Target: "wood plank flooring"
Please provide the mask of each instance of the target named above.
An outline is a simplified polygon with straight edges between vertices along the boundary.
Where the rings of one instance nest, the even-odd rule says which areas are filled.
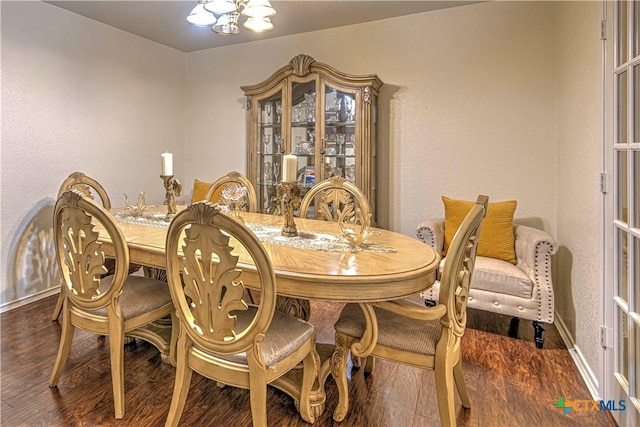
[[[49,389],[48,382],[55,359],[60,333],[60,323],[49,321],[56,300],[55,296],[1,314],[1,392],[0,425],[9,426],[163,426],[168,412],[174,381],[174,368],[162,362],[156,348],[140,340],[125,349],[125,389],[126,411],[124,420],[115,420],[109,367],[108,344],[105,339],[77,330],[70,355],[57,389]],[[574,400],[591,398],[554,326],[548,328],[544,350],[535,349],[531,322],[521,321],[519,340],[506,337],[510,318],[470,310],[468,327],[463,342],[463,360],[467,385],[473,406],[465,411],[458,403],[458,426],[616,426],[609,413],[572,411],[565,415],[562,410],[554,407],[558,397]],[[343,423],[335,423],[331,417],[339,396],[331,378],[327,383],[327,409],[315,422],[314,426],[364,426],[368,427],[407,426],[439,426],[434,373],[378,360],[374,374],[364,378],[362,370],[354,371],[350,387],[350,409]],[[248,391],[230,387],[218,388],[214,382],[194,374],[181,426],[251,426]],[[296,412],[292,399],[280,391],[270,388],[268,392],[268,421],[271,426],[308,426]],[[311,320],[318,332],[318,342],[333,343],[333,324],[342,305],[313,302]]]

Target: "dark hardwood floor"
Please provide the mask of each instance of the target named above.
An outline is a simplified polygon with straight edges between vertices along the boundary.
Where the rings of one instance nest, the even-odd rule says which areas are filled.
[[[1,314],[1,395],[0,424],[6,426],[163,426],[168,412],[174,381],[174,368],[162,362],[154,347],[142,341],[126,346],[125,355],[126,380],[125,385],[126,414],[123,420],[115,420],[109,369],[108,344],[105,339],[77,330],[70,355],[57,389],[49,389],[48,381],[55,360],[60,332],[60,323],[49,321],[56,300],[55,296]],[[458,405],[458,426],[616,426],[607,412],[572,411],[564,415],[562,410],[554,407],[559,397],[572,400],[586,400],[591,398],[555,327],[548,328],[544,350],[535,349],[531,324],[523,321],[520,326],[521,340],[506,337],[510,318],[470,310],[468,327],[463,342],[465,376],[473,407],[465,411]],[[343,423],[333,423],[332,413],[337,401],[337,390],[331,378],[326,384],[327,409],[315,422],[314,426],[439,426],[433,372],[379,361],[373,374],[365,378],[361,370],[354,371],[350,387],[351,407]],[[184,426],[245,426],[251,424],[248,391],[230,387],[218,388],[214,382],[195,374],[181,421]],[[296,412],[292,399],[280,391],[270,388],[268,392],[268,421],[271,426],[308,426]],[[312,303],[312,322],[318,330],[318,342],[330,343],[334,340],[332,326],[340,308],[340,304]]]

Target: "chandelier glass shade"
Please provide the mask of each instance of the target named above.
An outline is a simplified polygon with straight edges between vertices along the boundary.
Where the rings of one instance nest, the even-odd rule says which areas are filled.
[[[268,0],[197,0],[199,1],[188,16],[187,21],[194,26],[209,27],[215,32],[219,34],[228,35],[238,34],[239,30],[238,23],[240,16],[247,17],[243,25],[247,29],[256,32],[261,32],[270,30],[274,27],[269,18],[277,13]]]

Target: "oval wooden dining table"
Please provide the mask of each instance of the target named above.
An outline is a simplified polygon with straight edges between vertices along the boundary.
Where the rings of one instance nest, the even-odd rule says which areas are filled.
[[[297,247],[285,239],[315,239],[323,235],[340,237],[340,231],[338,223],[312,219],[294,218],[300,237],[288,238],[274,236],[263,243],[270,257],[275,271],[278,295],[296,299],[359,303],[364,312],[368,327],[357,349],[358,356],[365,357],[373,348],[377,334],[374,311],[370,303],[400,299],[413,295],[431,286],[435,280],[440,257],[431,247],[411,237],[388,230],[374,228],[368,239],[371,248],[357,251],[350,248],[337,250],[331,246],[318,250]],[[163,227],[162,220],[146,221],[126,217],[124,209],[113,209],[130,249],[130,262],[160,269],[166,268],[165,243],[168,225]],[[312,396],[312,405],[316,417],[324,410],[324,383],[329,373],[335,369],[331,363],[347,363],[343,361],[336,362],[331,356],[333,349],[318,344],[318,351],[323,362],[320,368],[318,384]],[[283,217],[257,213],[242,212],[241,216],[249,228],[266,228],[278,234],[277,229],[283,225]],[[293,374],[274,385],[299,401],[298,379],[295,370]],[[238,266],[243,272],[241,278],[246,286],[252,288],[252,263],[241,255]],[[147,216],[156,214],[155,218],[160,218],[159,214],[167,209],[163,206],[152,206],[145,211]],[[109,255],[109,241],[104,239],[105,253]]]

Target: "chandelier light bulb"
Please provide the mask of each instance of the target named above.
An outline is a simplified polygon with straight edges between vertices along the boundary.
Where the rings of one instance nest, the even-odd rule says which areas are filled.
[[[246,5],[242,12],[243,15],[253,18],[264,18],[272,16],[276,14],[275,8],[273,8],[268,0],[249,0]]]
[[[194,26],[203,27],[214,25],[216,22],[215,16],[204,8],[204,1],[207,0],[202,0],[193,8],[190,14],[186,18],[187,22]]]
[[[244,24],[244,27],[252,31],[257,32],[262,32],[272,30],[274,27],[269,18],[268,17],[260,18],[255,18],[249,17]]]

